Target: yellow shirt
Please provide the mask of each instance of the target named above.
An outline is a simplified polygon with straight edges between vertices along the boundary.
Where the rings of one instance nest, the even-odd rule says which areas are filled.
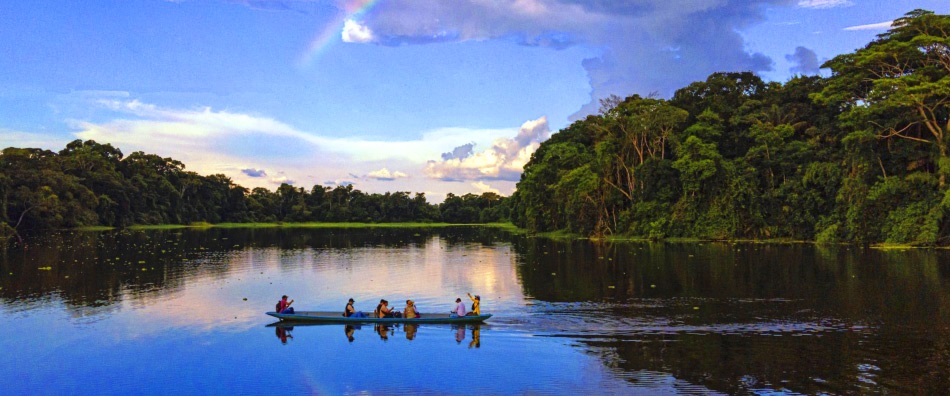
[[[476,315],[480,315],[480,301],[476,299],[470,295],[470,299],[473,301],[473,305],[472,312]]]
[[[409,305],[405,308],[404,317],[407,318],[415,318],[419,316],[416,313],[416,309],[414,303],[413,305]]]

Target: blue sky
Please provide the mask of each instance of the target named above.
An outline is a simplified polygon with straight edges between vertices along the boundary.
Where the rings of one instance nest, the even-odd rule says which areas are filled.
[[[181,160],[192,170],[203,174],[222,173],[244,186],[273,188],[285,181],[301,187],[350,183],[367,192],[405,191],[425,192],[432,201],[440,202],[446,193],[512,192],[524,163],[542,141],[574,120],[597,111],[599,98],[656,92],[662,97],[715,71],[754,71],[767,80],[785,81],[795,74],[816,74],[822,61],[863,46],[888,27],[888,22],[915,8],[950,13],[947,0],[892,1],[828,0],[644,0],[634,1],[578,0],[334,1],[204,0],[46,1],[0,1],[0,147],[38,147],[60,151],[68,141],[79,138],[114,144],[126,154],[143,151]]]

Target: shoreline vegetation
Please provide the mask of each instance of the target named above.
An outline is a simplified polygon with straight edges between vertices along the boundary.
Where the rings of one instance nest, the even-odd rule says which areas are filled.
[[[434,228],[457,227],[487,227],[505,229],[516,231],[516,227],[510,223],[447,223],[437,222],[433,223],[413,222],[397,223],[335,222],[277,222],[271,223],[265,222],[243,223],[219,223],[215,224],[203,222],[188,224],[132,225],[124,228],[131,230],[195,229],[221,228],[226,229],[250,229],[273,228],[324,228],[331,229],[390,228]],[[76,231],[108,231],[121,228],[119,227],[97,226],[75,227]]]
[[[696,241],[809,241],[895,249],[950,246],[950,53],[950,16],[917,9],[894,21],[890,30],[855,52],[836,56],[821,66],[831,70],[830,77],[799,75],[784,83],[766,82],[752,72],[721,72],[677,90],[670,99],[637,96],[602,98],[600,111],[553,133],[531,156],[510,198],[495,193],[448,195],[442,203],[430,204],[422,192],[365,193],[349,185],[299,187],[284,183],[274,190],[242,187],[223,174],[204,176],[187,170],[182,162],[138,151],[126,156],[112,145],[76,139],[59,152],[34,148],[5,148],[0,155],[0,236],[18,235],[23,229],[196,228],[276,228],[432,227],[511,222],[511,228],[528,235],[562,239]]]
[[[350,229],[383,228],[394,229],[464,227],[484,227],[495,228],[532,237],[559,240],[587,240],[595,242],[617,243],[632,242],[704,244],[709,243],[738,244],[794,244],[856,246],[852,243],[832,243],[809,240],[794,240],[785,238],[763,239],[723,239],[677,238],[653,239],[647,238],[615,235],[604,237],[588,236],[562,231],[532,233],[511,223],[421,223],[417,222],[399,223],[362,223],[358,222],[338,223],[319,222],[296,223],[223,223],[215,224],[200,222],[191,224],[134,225],[124,228],[130,230],[165,230],[188,229],[274,229],[278,228],[295,229]],[[916,246],[905,244],[880,243],[868,245],[870,249],[885,250],[935,249],[950,249],[950,247]],[[71,230],[87,232],[112,231],[121,228],[104,226],[73,227]]]

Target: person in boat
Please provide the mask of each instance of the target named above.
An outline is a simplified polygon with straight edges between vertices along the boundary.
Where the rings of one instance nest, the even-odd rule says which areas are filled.
[[[346,317],[364,318],[367,316],[361,311],[356,311],[353,305],[355,302],[353,298],[350,298],[344,310],[343,316]]]
[[[422,317],[417,310],[415,305],[412,300],[406,300],[406,306],[404,310],[404,318],[410,319]]]
[[[471,293],[467,293],[469,297],[472,301],[472,309],[469,315],[473,315],[477,316],[480,315],[480,296],[475,294],[474,298]]]
[[[456,306],[452,313],[455,316],[466,316],[466,309],[464,304],[460,298],[456,298]]]
[[[281,299],[276,306],[276,312],[283,314],[294,314],[294,308],[289,306],[295,301],[291,299],[288,303],[288,295],[283,295]]]
[[[391,318],[395,317],[395,313],[388,306],[388,301],[382,298],[375,311],[377,318]]]

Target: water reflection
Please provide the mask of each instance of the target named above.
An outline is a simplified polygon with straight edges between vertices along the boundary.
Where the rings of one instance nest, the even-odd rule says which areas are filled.
[[[287,344],[288,339],[294,339],[291,333],[295,328],[292,326],[275,326],[275,332],[277,337],[282,344]]]
[[[452,336],[458,345],[466,344],[469,348],[481,348],[481,330],[482,324],[456,325],[447,325],[429,324],[425,325],[401,323],[397,324],[384,324],[374,323],[371,331],[382,341],[387,342],[396,337],[403,336],[407,342],[411,342],[417,339],[417,334],[421,325],[434,329],[449,329]],[[294,339],[292,333],[295,328],[308,327],[323,328],[339,326],[343,328],[345,337],[348,342],[353,343],[365,325],[355,324],[337,324],[294,322],[275,322],[266,326],[274,328],[278,339],[283,344],[287,344],[288,339]],[[423,341],[439,341],[441,337],[434,338],[424,337]],[[305,329],[301,336],[306,337],[308,334]],[[467,337],[472,340],[468,343],[464,343]]]
[[[528,238],[491,229],[438,229],[292,230],[282,229],[71,232],[31,235],[29,249],[8,246],[0,252],[0,348],[13,356],[39,356],[28,362],[0,356],[0,380],[7,384],[22,378],[20,367],[51,367],[31,374],[12,394],[30,394],[47,385],[50,393],[71,393],[60,369],[80,378],[96,377],[96,373],[117,372],[149,355],[137,379],[160,384],[158,374],[171,365],[160,356],[202,359],[213,343],[245,346],[231,356],[264,356],[282,367],[285,359],[298,357],[302,375],[325,381],[323,367],[309,360],[314,352],[342,364],[388,358],[393,365],[419,366],[445,375],[406,377],[398,390],[389,382],[347,388],[330,386],[334,393],[477,393],[470,388],[453,388],[454,371],[437,363],[475,358],[505,381],[479,390],[492,394],[546,391],[583,393],[594,383],[606,393],[627,393],[632,389],[663,392],[738,393],[944,393],[950,383],[950,251],[884,251],[835,246],[710,243],[598,243]],[[309,326],[298,324],[262,329],[277,295],[293,295],[300,310],[338,310],[351,295],[359,302],[414,300],[423,312],[447,312],[466,291],[476,291],[483,297],[482,310],[494,313],[483,349],[481,328],[443,325],[349,326]],[[221,383],[232,382],[235,363],[222,358],[200,361]],[[25,332],[53,341],[25,347],[14,341]],[[269,386],[232,389],[236,393],[258,393]]]
[[[514,243],[525,293],[536,299],[533,318],[526,323],[548,330],[547,335],[578,340],[631,381],[639,381],[637,373],[667,372],[705,388],[728,393],[755,393],[765,389],[812,393],[871,393],[889,389],[904,393],[944,393],[950,386],[946,372],[950,364],[950,257],[946,251],[889,251],[805,245],[616,243],[558,242],[540,239],[516,239]],[[939,374],[919,367],[941,367],[945,374]]]

